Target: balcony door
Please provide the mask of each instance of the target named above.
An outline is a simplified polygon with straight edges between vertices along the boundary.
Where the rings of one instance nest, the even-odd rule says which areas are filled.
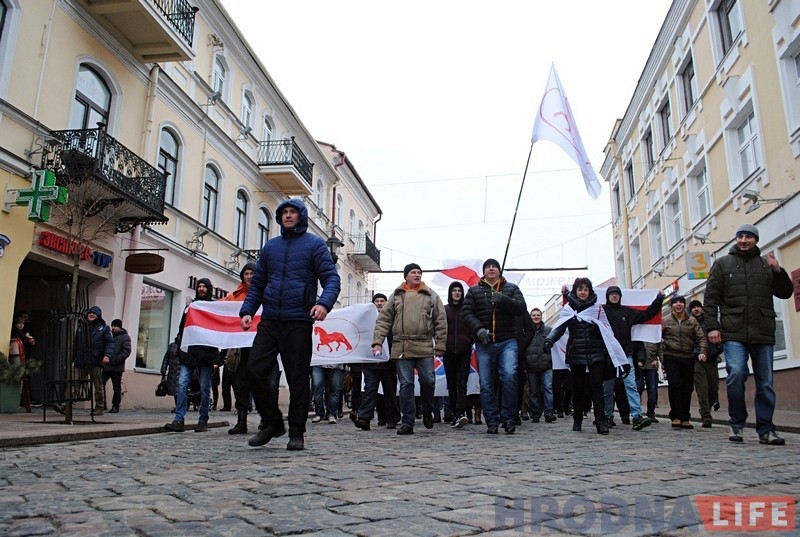
[[[70,113],[69,126],[70,130],[94,129],[98,127],[98,123],[108,124],[111,101],[111,92],[109,87],[100,75],[93,69],[86,65],[81,65],[79,70],[75,97],[73,101]]]

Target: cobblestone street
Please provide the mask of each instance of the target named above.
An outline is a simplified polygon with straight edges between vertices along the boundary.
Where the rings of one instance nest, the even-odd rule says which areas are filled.
[[[191,431],[2,449],[0,470],[0,534],[10,536],[37,535],[99,535],[132,536],[216,535],[239,536],[298,534],[380,536],[567,534],[590,535],[679,535],[704,533],[695,495],[795,496],[800,476],[800,436],[785,432],[786,447],[761,446],[753,429],[746,429],[743,445],[729,443],[727,427],[673,431],[665,419],[638,433],[620,424],[606,438],[596,434],[589,418],[581,433],[572,431],[569,417],[552,424],[524,422],[515,435],[486,435],[484,426],[468,425],[461,431],[439,423],[429,432],[418,421],[414,436],[401,437],[383,427],[359,432],[346,417],[335,425],[309,423],[305,452],[287,452],[285,435],[260,448],[247,447],[247,436],[229,436],[226,427],[199,434]],[[250,417],[250,430],[255,432],[256,418]]]

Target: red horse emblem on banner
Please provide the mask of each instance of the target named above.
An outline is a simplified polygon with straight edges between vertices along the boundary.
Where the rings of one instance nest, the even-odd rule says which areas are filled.
[[[335,352],[331,344],[336,344],[336,350],[337,352],[343,343],[347,350],[352,350],[352,346],[345,335],[340,332],[335,332],[327,333],[321,326],[314,326],[314,334],[319,336],[319,342],[316,347],[317,352],[323,346],[328,346],[329,352]]]

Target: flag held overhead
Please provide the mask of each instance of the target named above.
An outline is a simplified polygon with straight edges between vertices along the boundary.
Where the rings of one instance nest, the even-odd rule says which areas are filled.
[[[540,140],[547,140],[557,145],[565,151],[576,164],[580,167],[587,191],[593,199],[597,199],[601,191],[601,184],[590,162],[579,133],[567,98],[553,64],[548,81],[535,121],[531,140],[532,144]]]

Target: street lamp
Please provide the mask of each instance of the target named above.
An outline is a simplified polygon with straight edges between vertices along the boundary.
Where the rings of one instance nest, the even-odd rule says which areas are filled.
[[[326,244],[328,247],[331,254],[331,257],[335,265],[339,260],[338,253],[339,248],[343,247],[344,243],[337,237],[335,233],[331,233],[333,234],[326,240]]]

